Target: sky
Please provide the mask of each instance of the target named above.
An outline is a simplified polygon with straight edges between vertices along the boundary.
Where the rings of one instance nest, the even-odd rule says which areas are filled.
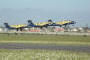
[[[52,19],[54,21],[70,20],[78,21],[77,26],[83,26],[87,25],[90,26],[90,6],[89,8],[90,4],[90,0],[0,0],[0,25],[3,25],[3,22],[7,22],[12,25],[13,24],[22,24],[27,23],[28,18],[29,19],[33,20],[33,22],[41,22],[49,20],[47,19]]]

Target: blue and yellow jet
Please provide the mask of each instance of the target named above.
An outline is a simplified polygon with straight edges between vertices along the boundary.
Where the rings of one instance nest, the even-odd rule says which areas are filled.
[[[66,27],[68,25],[73,25],[77,23],[74,21],[63,21],[61,22],[56,22],[56,24],[60,24],[61,26],[65,26]]]
[[[19,30],[22,31],[22,29],[26,27],[28,25],[9,25],[8,23],[4,23],[5,27],[9,29],[9,30],[12,29],[16,29],[18,32]]]

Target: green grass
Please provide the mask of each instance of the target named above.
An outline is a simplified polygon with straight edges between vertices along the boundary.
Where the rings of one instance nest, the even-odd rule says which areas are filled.
[[[28,42],[33,43],[50,43],[61,44],[65,43],[63,44],[80,44],[84,45],[82,44],[89,45],[90,45],[90,36],[81,36],[77,35],[79,36],[73,35],[74,36],[66,35],[46,35],[40,34],[42,35],[38,34],[17,34],[19,35],[15,34],[17,35],[13,34],[8,34],[10,35],[6,34],[0,34],[0,42],[19,42],[30,43]]]
[[[76,36],[62,35],[40,35],[36,34],[38,35],[32,34],[23,34],[19,35],[11,34],[10,35],[4,34],[0,34],[0,41],[62,41],[69,42],[67,41],[74,42],[90,42],[90,36],[85,36],[87,37],[83,36]]]
[[[1,49],[0,52],[0,60],[90,60],[90,53],[82,52],[78,52],[66,51],[52,50],[11,50]]]

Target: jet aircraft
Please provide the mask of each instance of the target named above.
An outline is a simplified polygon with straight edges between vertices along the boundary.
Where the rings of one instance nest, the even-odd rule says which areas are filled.
[[[18,31],[20,31],[18,30],[22,31],[22,29],[26,27],[28,25],[9,25],[8,23],[4,23],[5,27],[9,29],[10,31],[10,29],[14,29]]]
[[[63,21],[61,22],[56,22],[56,24],[59,24],[66,27],[66,26],[71,25],[73,25],[77,23],[74,21]]]

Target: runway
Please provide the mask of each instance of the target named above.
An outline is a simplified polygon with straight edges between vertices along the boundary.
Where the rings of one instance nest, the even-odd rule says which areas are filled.
[[[37,49],[50,50],[64,50],[68,51],[66,50],[73,51],[85,52],[89,52],[90,54],[90,46],[66,46],[54,45],[50,45],[40,44],[36,44],[22,43],[0,43],[0,49]]]

